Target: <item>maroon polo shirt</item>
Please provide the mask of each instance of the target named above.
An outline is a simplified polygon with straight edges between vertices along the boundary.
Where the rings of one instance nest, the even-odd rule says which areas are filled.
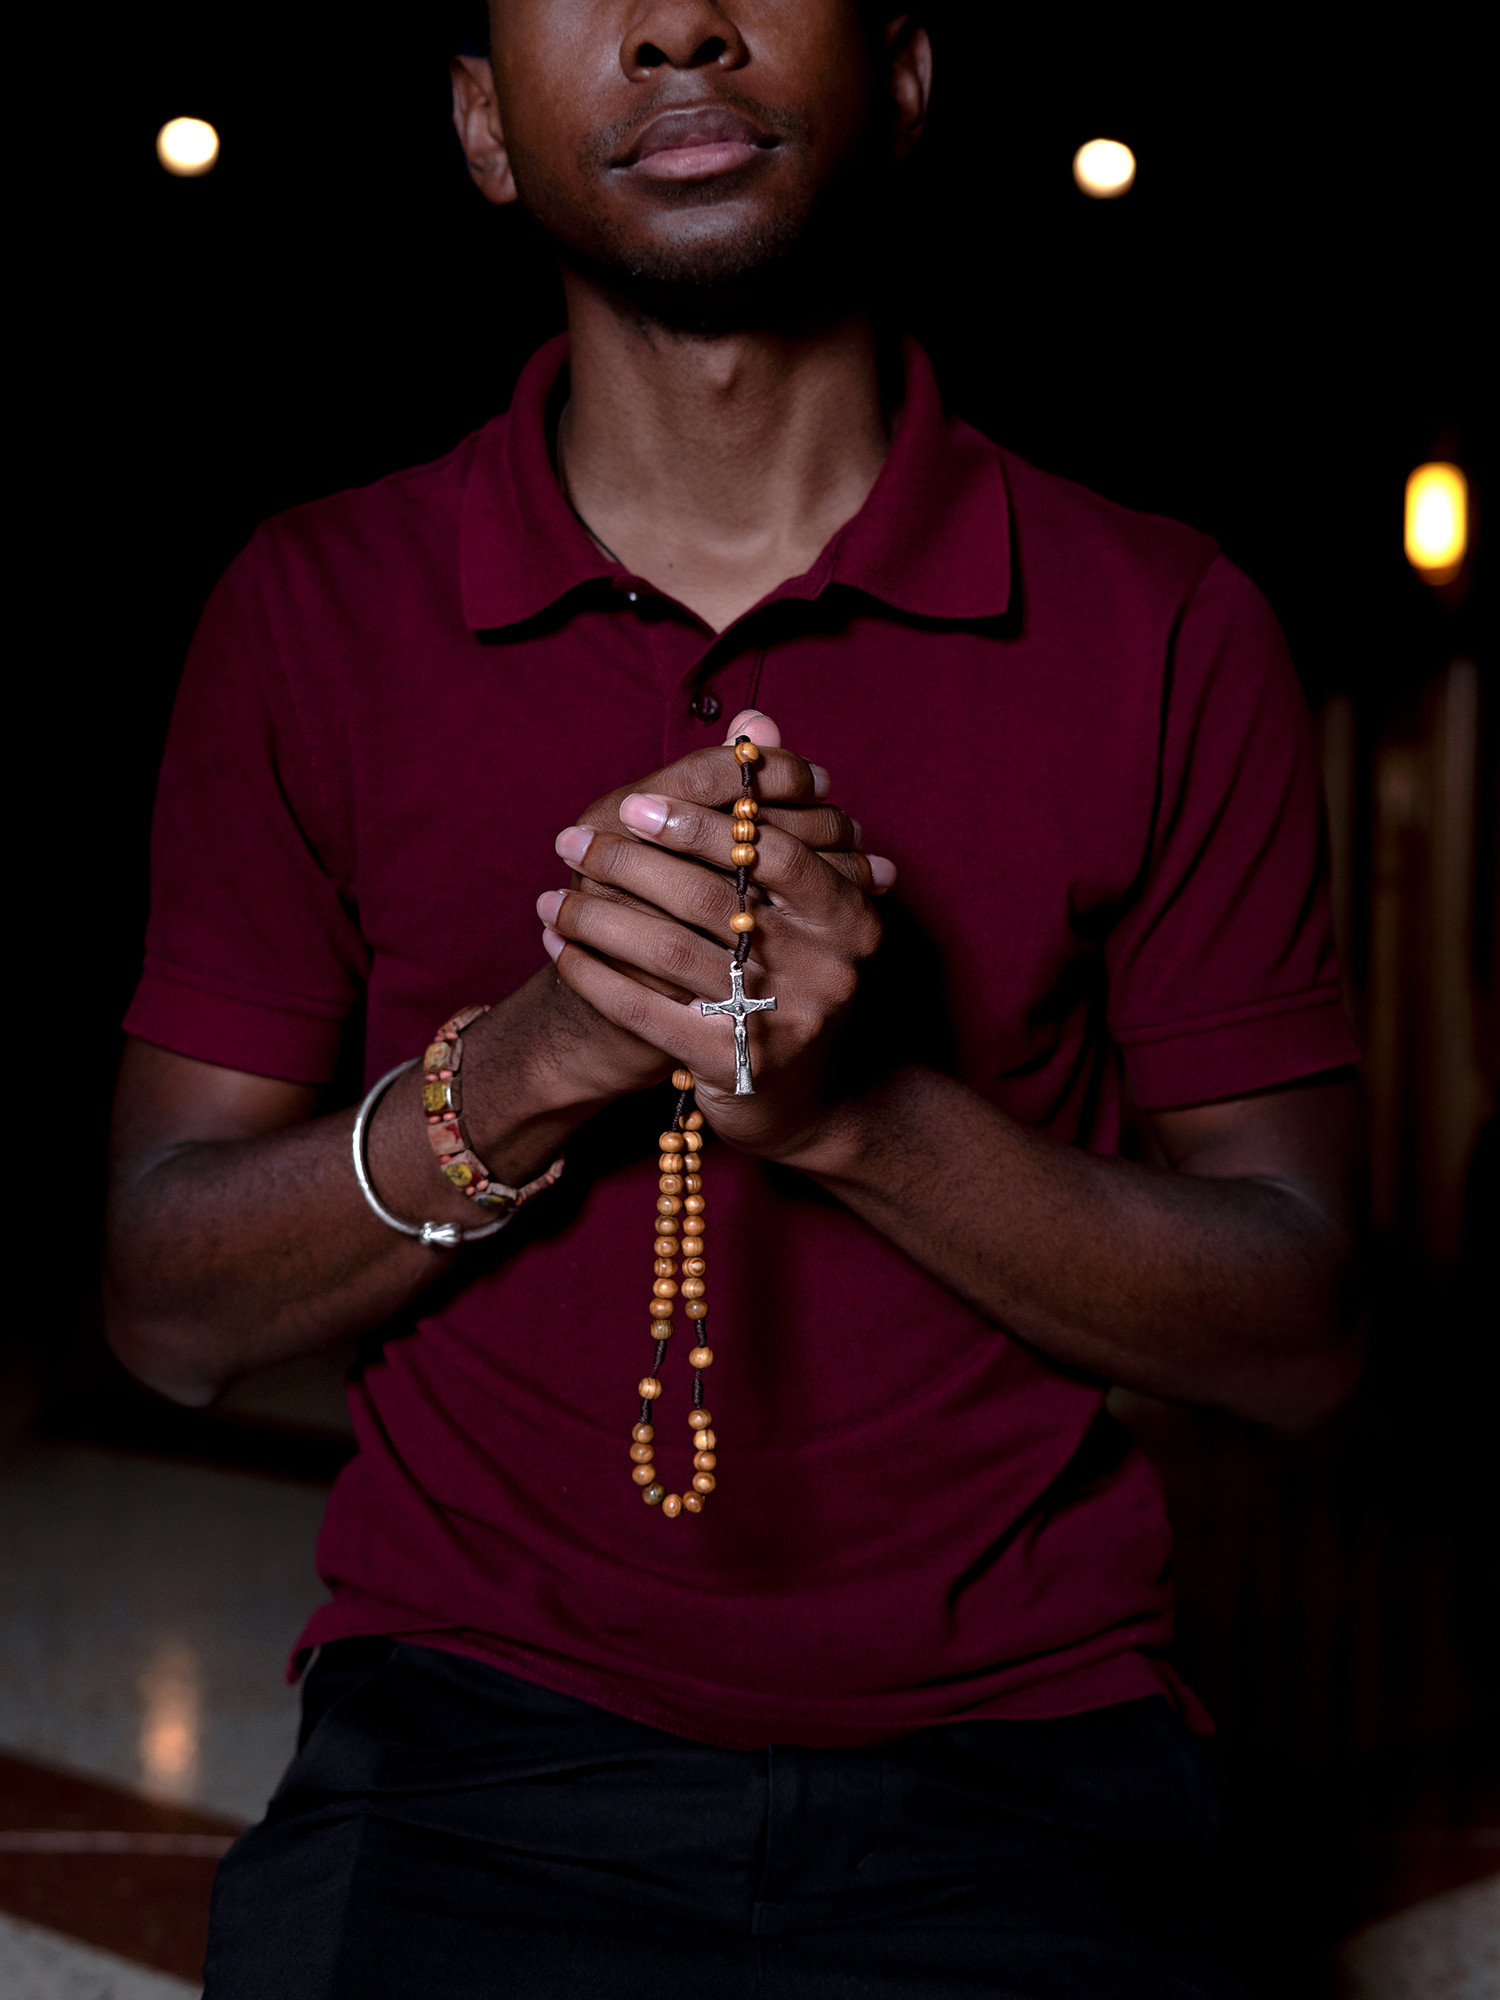
[[[1016,459],[944,413],[925,357],[913,346],[896,440],[868,501],[812,565],[717,637],[693,614],[601,557],[561,499],[547,449],[567,347],[555,341],[529,363],[510,408],[438,462],[282,515],[261,529],[215,590],[190,653],[160,783],[147,966],[126,1024],[136,1036],[207,1062],[314,1084],[330,1078],[348,1024],[363,1013],[367,1078],[416,1053],[456,1006],[509,993],[543,962],[534,898],[566,880],[553,838],[598,796],[722,735],[727,716],[752,703],[769,712],[901,872],[865,1001],[868,1058],[930,1060],[1061,1143],[1115,1150],[1126,1084],[1144,1107],[1180,1106],[1277,1085],[1351,1060],[1319,870],[1319,785],[1307,721],[1277,623],[1256,590],[1197,532],[1121,509]],[[1169,1528],[1154,1474],[1102,1414],[1103,1386],[1064,1372],[954,1295],[810,1181],[709,1146],[705,1166],[720,1485],[700,1519],[644,1508],[626,1459],[648,1323],[660,1096],[647,1094],[577,1135],[564,1183],[481,1251],[361,1370],[350,1391],[360,1450],[333,1490],[319,1552],[330,1594],[300,1644],[378,1632],[456,1650],[650,1724],[730,1746],[854,1744],[953,1719],[1053,1716],[1167,1690]],[[687,1367],[669,1355],[659,1431],[673,1484],[687,1476]]]

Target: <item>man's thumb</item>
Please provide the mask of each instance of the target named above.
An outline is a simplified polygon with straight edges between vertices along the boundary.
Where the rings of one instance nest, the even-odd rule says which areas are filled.
[[[725,741],[727,745],[732,745],[739,736],[746,736],[760,747],[780,747],[781,735],[778,727],[770,717],[755,709],[746,709],[737,714],[729,725]]]

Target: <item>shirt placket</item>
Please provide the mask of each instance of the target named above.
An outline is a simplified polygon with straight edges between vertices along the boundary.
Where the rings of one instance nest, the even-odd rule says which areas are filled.
[[[638,601],[641,616],[646,620],[662,703],[661,759],[665,765],[697,750],[722,744],[726,725],[740,709],[752,705],[764,650],[751,642],[751,635],[732,628],[717,636],[677,608],[650,602],[643,591]]]

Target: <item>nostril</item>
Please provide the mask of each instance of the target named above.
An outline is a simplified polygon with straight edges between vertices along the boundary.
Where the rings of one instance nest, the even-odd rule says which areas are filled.
[[[727,51],[728,45],[724,38],[715,36],[707,39],[697,46],[684,64],[674,65],[674,58],[659,46],[649,42],[641,44],[636,53],[636,68],[646,70],[672,65],[693,68],[710,66],[720,62]]]

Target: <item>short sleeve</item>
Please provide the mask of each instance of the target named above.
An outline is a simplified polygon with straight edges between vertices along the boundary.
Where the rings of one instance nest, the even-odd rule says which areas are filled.
[[[1321,783],[1311,725],[1283,636],[1269,605],[1242,574],[1220,556],[1199,583],[1179,622],[1164,692],[1156,802],[1139,892],[1107,941],[1110,1025],[1139,1103],[1159,1109],[1240,1095],[1348,1064],[1358,1053],[1343,1011],[1326,884]]]
[[[332,1076],[345,1019],[362,993],[369,958],[354,913],[348,865],[335,858],[340,813],[310,746],[312,736],[281,671],[265,589],[270,562],[263,534],[236,561],[215,589],[196,633],[174,709],[157,794],[152,837],[151,895],[144,972],[124,1022],[127,1032],[180,1054],[257,1074],[316,1084]]]

